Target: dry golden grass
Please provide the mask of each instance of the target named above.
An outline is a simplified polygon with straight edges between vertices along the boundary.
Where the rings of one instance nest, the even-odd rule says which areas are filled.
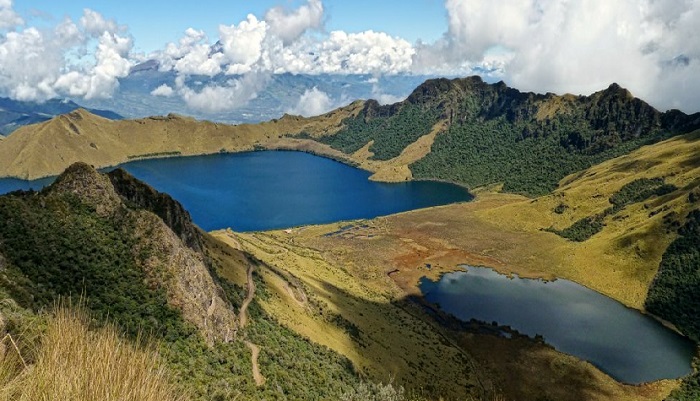
[[[148,347],[138,347],[123,338],[112,328],[89,330],[86,316],[79,310],[60,308],[50,320],[46,331],[42,337],[33,362],[26,366],[14,348],[7,349],[0,362],[0,400],[5,401],[145,401],[184,401],[188,398],[168,380],[167,373],[160,363],[158,354]]]
[[[620,384],[590,364],[530,341],[506,339],[483,335],[455,334],[449,342],[440,334],[442,329],[391,302],[418,291],[416,283],[421,276],[437,276],[462,264],[485,265],[504,273],[516,273],[527,277],[567,278],[597,290],[635,308],[642,308],[648,285],[657,271],[660,258],[674,234],[664,228],[664,216],[681,219],[694,205],[688,201],[691,192],[700,194],[700,131],[646,147],[564,179],[555,193],[533,200],[518,195],[497,193],[498,187],[480,189],[474,202],[413,211],[366,221],[303,227],[289,231],[238,234],[228,231],[215,233],[216,238],[249,252],[277,270],[261,272],[273,295],[261,305],[288,327],[347,356],[373,380],[387,380],[382,375],[391,374],[401,382],[450,381],[458,371],[451,367],[455,360],[445,357],[455,350],[465,351],[462,361],[474,364],[471,380],[490,382],[509,399],[535,399],[544,393],[557,400],[662,400],[679,384],[671,379],[635,386]],[[540,229],[552,226],[560,228],[610,207],[609,197],[629,182],[641,178],[661,177],[679,188],[674,193],[633,204],[606,218],[604,230],[582,243],[575,243]],[[341,314],[363,331],[360,343],[342,329],[324,319],[317,309],[320,304],[326,312]],[[562,215],[553,212],[560,202],[570,206]],[[302,285],[291,285],[290,276],[300,281]],[[367,148],[355,156],[367,157]]]
[[[178,155],[198,155],[252,150],[256,147],[286,147],[304,149],[311,140],[288,141],[282,145],[274,145],[287,135],[305,132],[314,135],[330,134],[341,128],[343,119],[360,111],[363,102],[356,102],[348,106],[317,117],[308,118],[290,116],[264,123],[234,125],[220,124],[174,115],[128,120],[113,121],[92,114],[82,109],[56,117],[46,122],[22,127],[0,143],[0,177],[15,177],[29,179],[58,175],[71,164],[81,161],[99,168],[117,165],[136,158],[148,158]],[[330,148],[320,147],[316,151],[323,154],[336,155]]]
[[[483,391],[504,394],[507,400],[534,399],[546,394],[558,400],[594,400],[659,401],[678,385],[676,381],[662,381],[639,386],[631,386],[620,384],[588,363],[528,340],[511,340],[494,336],[452,332],[441,327],[415,307],[395,302],[413,289],[417,278],[450,270],[460,263],[491,264],[499,261],[460,250],[450,241],[431,236],[436,233],[451,233],[450,225],[455,223],[455,216],[464,215],[466,204],[412,212],[368,221],[296,228],[289,233],[282,231],[259,233],[235,233],[223,230],[212,233],[220,242],[246,249],[271,267],[259,270],[272,296],[260,302],[265,310],[291,329],[348,357],[367,378],[379,382],[394,377],[398,383],[433,384],[457,399],[469,399],[462,386],[468,383]],[[330,314],[340,314],[358,327],[362,333],[358,340],[341,328],[323,317]],[[463,221],[476,224],[469,227],[479,233],[488,228],[471,215]],[[221,272],[242,282],[241,274],[224,267]],[[325,236],[349,224],[353,227],[340,234]],[[519,241],[519,236],[506,235],[504,240]],[[491,206],[503,205],[497,197],[491,200]],[[433,264],[432,272],[424,268],[425,262]],[[394,269],[400,270],[388,277],[386,273]],[[458,233],[464,227],[452,227]],[[507,202],[520,201],[516,196]],[[290,277],[301,282],[294,285]],[[501,263],[500,268],[507,269],[508,265]]]
[[[351,274],[348,267],[331,263],[320,254],[312,249],[294,246],[291,236],[285,233],[238,233],[222,230],[211,234],[221,242],[240,247],[265,263],[257,269],[263,278],[271,296],[258,301],[265,310],[290,329],[349,358],[365,378],[378,382],[385,382],[393,376],[398,381],[415,385],[433,385],[452,398],[459,399],[470,395],[477,383],[476,372],[467,353],[452,346],[432,326],[391,303],[394,298],[391,289],[398,290],[385,275],[379,273],[375,280],[361,280]],[[360,332],[359,336],[354,336],[344,327],[334,321],[333,316],[340,316],[357,327]],[[240,273],[232,273],[233,267],[221,265],[220,275],[242,281]],[[224,248],[212,248],[215,260],[225,259]]]
[[[493,227],[490,232],[518,233],[522,237],[526,237],[527,245],[523,244],[512,250],[512,259],[534,271],[569,279],[594,289],[637,309],[642,309],[648,288],[656,273],[663,253],[675,235],[665,226],[664,219],[682,220],[695,205],[688,201],[690,192],[697,192],[700,184],[700,130],[692,133],[639,149],[627,155],[610,160],[563,179],[558,189],[551,194],[534,200],[524,199],[496,207],[484,207],[474,212],[475,217]],[[604,230],[582,243],[572,242],[540,230],[551,226],[559,229],[567,227],[579,219],[600,213],[612,205],[607,200],[622,187],[636,179],[661,177],[679,188],[673,193],[628,206],[616,214],[606,217]],[[561,215],[553,212],[558,204],[565,204],[569,207]]]

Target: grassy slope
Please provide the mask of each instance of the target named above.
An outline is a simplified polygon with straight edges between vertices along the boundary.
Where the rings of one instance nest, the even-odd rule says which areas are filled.
[[[0,142],[0,177],[10,176],[28,179],[57,175],[77,160],[98,167],[112,166],[137,158],[182,155],[193,155],[252,150],[258,146],[304,148],[309,141],[295,141],[280,139],[285,134],[302,132],[323,132],[337,130],[341,120],[357,112],[360,103],[356,103],[321,116],[309,119],[287,115],[281,119],[255,125],[245,124],[235,126],[201,121],[175,115],[129,120],[114,121],[99,117],[82,109],[55,118],[49,121],[20,128],[11,136]],[[316,151],[344,157],[336,152],[321,147]]]
[[[524,339],[508,340],[490,335],[475,335],[443,328],[406,296],[418,277],[452,269],[459,263],[480,261],[490,265],[488,260],[460,250],[439,237],[427,238],[414,228],[415,224],[444,224],[445,220],[433,218],[429,210],[419,217],[412,213],[353,224],[352,228],[341,234],[335,234],[344,224],[298,228],[290,235],[282,231],[252,234],[237,234],[223,231],[214,233],[221,241],[239,244],[271,267],[263,270],[262,276],[271,291],[270,297],[261,302],[262,307],[286,326],[349,357],[370,378],[386,381],[387,374],[395,375],[397,384],[411,383],[427,391],[463,399],[465,391],[504,394],[507,399],[535,399],[543,397],[560,400],[661,400],[677,384],[672,381],[663,381],[642,386],[626,386],[619,384],[587,363]],[[398,287],[386,273],[396,269],[392,276],[402,286],[402,279],[412,278],[404,288]],[[433,272],[423,269],[424,263],[433,263]],[[337,314],[351,323],[338,324]],[[453,221],[454,213],[447,218]]]
[[[398,352],[379,340],[392,330],[392,320],[390,310],[379,306],[417,292],[415,285],[422,275],[436,276],[462,263],[491,266],[503,272],[535,277],[562,277],[576,281],[636,308],[643,309],[649,286],[657,271],[661,258],[687,214],[698,206],[692,195],[700,193],[700,135],[699,131],[646,147],[565,178],[554,193],[533,200],[516,195],[493,192],[493,188],[479,191],[475,202],[414,211],[352,224],[344,230],[345,223],[298,228],[289,234],[282,231],[253,234],[214,233],[218,238],[249,251],[276,269],[263,272],[263,278],[276,291],[262,306],[289,327],[344,354],[368,372],[385,365],[392,354],[407,355],[402,364],[394,365],[398,375],[414,375],[411,357],[427,346],[409,334],[423,325],[415,315],[404,324]],[[557,399],[662,399],[678,383],[669,381],[638,387],[621,386],[589,365],[536,345],[505,341],[489,336],[457,335],[452,338],[467,350],[471,361],[477,364],[476,372],[490,371],[490,378],[474,377],[478,386],[499,386],[510,397],[536,397],[544,394]],[[584,242],[572,242],[542,229],[550,227],[563,228],[582,218],[600,213],[614,205],[608,200],[634,180],[660,178],[678,188],[662,196],[651,196],[617,209],[605,217],[602,230]],[[329,321],[318,305],[327,313],[341,315],[359,329],[361,335],[357,339],[345,328]],[[439,349],[420,357],[424,373],[437,377],[446,377],[430,361]],[[529,373],[532,368],[558,383],[556,390]],[[425,270],[425,263],[431,263],[432,270]]]
[[[314,250],[282,244],[265,234],[237,234],[227,231],[220,231],[213,234],[221,243],[221,250],[227,249],[224,245],[244,248],[265,262],[260,267],[261,278],[269,290],[267,296],[259,302],[263,309],[286,326],[306,337],[348,357],[364,376],[374,381],[388,382],[393,378],[396,384],[408,386],[413,390],[424,389],[428,395],[462,399],[468,395],[477,396],[482,393],[470,356],[451,346],[428,324],[392,304],[392,294],[381,288],[391,282],[380,277],[371,282],[359,280],[341,267],[329,263]],[[226,255],[220,253],[214,258],[222,263],[220,275],[242,285],[245,279],[240,271],[225,264]]]
[[[95,330],[89,329],[90,321],[83,312],[60,308],[49,319],[39,344],[31,344],[31,340],[21,342],[22,349],[8,348],[0,360],[0,400],[8,401],[61,400],[90,401],[101,399],[117,399],[125,401],[184,401],[188,399],[187,395],[174,385],[157,352],[151,347],[139,346],[121,336],[117,330],[110,326]],[[8,337],[4,343],[9,345]],[[24,362],[31,363],[29,368]]]
[[[148,333],[160,347],[161,354],[178,382],[196,400],[227,399],[241,394],[247,399],[318,399],[335,398],[359,383],[359,378],[346,358],[308,341],[280,325],[259,307],[251,306],[254,323],[238,333],[238,338],[250,338],[265,349],[260,359],[268,384],[262,388],[256,387],[251,374],[250,352],[242,341],[208,343],[191,322],[184,319],[180,310],[172,306],[163,281],[153,280],[148,269],[162,269],[163,264],[171,263],[163,249],[139,237],[133,225],[148,224],[154,216],[143,210],[132,215],[127,209],[113,215],[96,212],[93,200],[102,199],[98,192],[90,192],[94,197],[90,203],[73,193],[57,192],[49,189],[39,194],[26,193],[0,197],[0,217],[4,224],[0,225],[0,288],[0,303],[11,302],[5,294],[9,293],[20,305],[35,311],[51,306],[58,296],[82,294],[86,297],[86,306],[99,324],[108,318],[132,339],[139,330]],[[241,298],[240,289],[224,280],[219,280],[226,292],[226,298],[235,303]],[[246,270],[246,259],[237,259],[232,262],[238,269]],[[187,267],[186,272],[194,269],[190,260],[177,259]],[[14,335],[24,327],[9,328]],[[215,309],[207,301],[208,313]],[[149,227],[141,227],[148,237]],[[181,298],[181,306],[190,302]],[[149,232],[157,236],[157,229]]]
[[[698,192],[700,187],[700,131],[674,138],[652,146],[647,146],[629,154],[600,164],[562,180],[560,187],[551,194],[532,201],[527,200],[480,212],[480,217],[506,231],[524,231],[534,234],[532,249],[551,262],[540,268],[557,276],[571,279],[619,300],[630,306],[641,309],[647,296],[647,290],[657,271],[662,255],[674,237],[675,230],[682,223],[684,218],[698,204],[689,202],[689,194]],[[548,233],[536,233],[541,229],[551,227],[562,229],[583,218],[599,214],[612,206],[609,199],[624,186],[637,179],[663,177],[667,183],[675,185],[678,189],[661,197],[655,197],[629,205],[604,219],[604,229],[586,241],[577,243],[557,238]],[[560,214],[553,211],[561,204],[570,206]]]

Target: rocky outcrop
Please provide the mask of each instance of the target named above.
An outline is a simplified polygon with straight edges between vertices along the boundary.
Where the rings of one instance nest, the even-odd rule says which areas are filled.
[[[236,317],[223,291],[212,277],[211,268],[203,251],[202,232],[194,225],[189,214],[177,201],[130,176],[126,171],[119,169],[109,174],[101,174],[85,163],[74,163],[42,194],[49,196],[75,195],[83,204],[93,208],[98,215],[108,219],[123,230],[124,236],[134,239],[131,251],[134,261],[145,273],[148,287],[152,290],[164,290],[167,295],[168,304],[181,312],[184,319],[196,326],[209,344],[218,341],[233,341],[237,328]]]
[[[193,222],[190,215],[181,204],[166,194],[160,193],[148,185],[128,174],[125,170],[119,168],[106,175],[114,188],[126,203],[134,207],[147,210],[157,215],[189,247],[196,251],[201,252],[203,247],[200,232]]]
[[[86,204],[94,207],[98,215],[105,217],[111,215],[120,207],[122,203],[119,197],[109,179],[105,176],[99,173],[92,167],[85,163],[78,162],[70,166],[64,173],[59,176],[49,189],[49,194],[56,193],[70,193],[75,195],[79,198]]]
[[[218,341],[228,342],[234,339],[237,327],[235,315],[221,288],[213,281],[205,255],[184,245],[181,239],[164,221],[154,214],[145,210],[134,211],[132,216],[135,226],[134,235],[139,239],[132,251],[135,261],[146,273],[152,287],[165,289],[169,304],[181,311],[185,319],[196,326],[209,344]]]

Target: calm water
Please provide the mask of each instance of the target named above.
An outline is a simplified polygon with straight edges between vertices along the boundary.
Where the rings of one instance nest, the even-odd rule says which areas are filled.
[[[0,195],[10,192],[18,190],[38,190],[51,183],[54,181],[54,178],[48,178],[31,181],[22,180],[11,178],[0,178]]]
[[[168,193],[183,204],[198,225],[206,230],[230,227],[239,231],[263,230],[362,218],[370,218],[420,208],[470,200],[472,196],[464,188],[451,184],[435,182],[414,182],[391,184],[368,181],[369,173],[332,160],[300,152],[280,151],[266,151],[231,154],[146,160],[131,162],[122,166],[133,175],[160,191]],[[0,190],[26,189],[28,185],[40,186],[26,181],[0,179]]]
[[[570,281],[561,279],[550,282],[515,277],[511,279],[488,268],[468,267],[468,270],[444,274],[437,283],[423,277],[419,286],[427,301],[438,305],[443,310],[462,320],[468,321],[473,318],[485,322],[495,321],[502,325],[508,325],[522,333],[532,336],[539,334],[556,349],[589,361],[619,381],[630,383],[639,383],[665,378],[678,378],[691,372],[691,361],[696,348],[691,341],[666,328],[655,320],[596,292]]]

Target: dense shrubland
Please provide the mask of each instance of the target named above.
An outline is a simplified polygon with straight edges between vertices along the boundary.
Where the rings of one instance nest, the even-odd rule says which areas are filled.
[[[656,177],[651,179],[645,178],[637,179],[625,185],[618,191],[609,198],[609,202],[612,206],[606,209],[602,212],[593,216],[585,217],[577,221],[567,228],[560,230],[549,228],[546,230],[557,234],[572,241],[582,242],[588,239],[602,230],[604,226],[604,219],[608,216],[613,215],[625,208],[628,205],[644,201],[654,196],[662,196],[679,189],[673,185],[664,183],[664,179]]]

